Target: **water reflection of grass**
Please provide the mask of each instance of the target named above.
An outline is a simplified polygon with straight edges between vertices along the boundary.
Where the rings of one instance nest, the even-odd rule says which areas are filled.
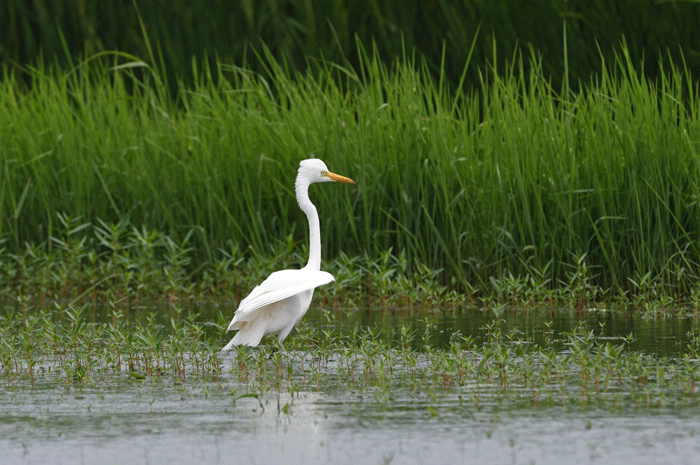
[[[233,401],[256,397],[261,407],[272,399],[290,399],[277,407],[283,413],[293,407],[295,401],[310,392],[322,392],[348,402],[372,400],[390,407],[418,401],[431,405],[487,405],[503,403],[522,406],[591,405],[613,408],[697,406],[700,336],[695,335],[679,358],[652,357],[629,349],[629,341],[603,341],[581,327],[565,334],[564,350],[501,333],[499,324],[493,324],[485,345],[455,332],[444,349],[430,344],[430,325],[421,333],[404,324],[394,340],[380,336],[367,327],[344,333],[335,328],[316,328],[306,325],[281,348],[270,338],[267,347],[257,349],[241,348],[228,354],[219,353],[227,315],[207,326],[200,323],[195,313],[177,311],[166,325],[152,312],[142,324],[135,324],[115,307],[108,322],[90,322],[85,308],[57,306],[53,310],[9,309],[0,320],[0,374],[6,389],[106,389],[129,381],[170,384],[183,395],[230,395]]]

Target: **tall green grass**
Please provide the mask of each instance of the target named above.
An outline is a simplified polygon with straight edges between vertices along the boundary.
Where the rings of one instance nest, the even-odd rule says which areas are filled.
[[[303,252],[307,244],[305,219],[294,201],[293,184],[298,161],[313,155],[325,160],[331,170],[355,178],[357,186],[315,185],[310,193],[320,212],[325,257],[352,256],[379,257],[388,250],[409,258],[408,274],[424,266],[444,269],[443,280],[461,290],[478,289],[490,292],[512,279],[536,280],[548,288],[583,284],[623,293],[653,287],[670,295],[687,295],[698,287],[700,170],[698,154],[700,104],[688,69],[668,67],[657,82],[637,74],[638,63],[623,53],[580,91],[555,94],[536,58],[518,57],[502,72],[483,69],[478,90],[452,96],[445,79],[433,79],[431,70],[407,57],[389,69],[375,54],[364,52],[358,71],[322,62],[306,74],[296,75],[281,65],[271,65],[261,74],[217,63],[193,64],[194,86],[179,85],[179,101],[171,98],[162,72],[125,54],[102,55],[69,71],[32,68],[32,87],[23,91],[7,67],[0,82],[1,206],[0,235],[8,252],[21,253],[30,244],[45,244],[48,251],[57,245],[49,239],[66,235],[58,214],[105,228],[125,223],[164,234],[189,254],[191,271],[224,255],[274,256],[281,251]],[[91,236],[87,228],[76,230],[73,240]],[[109,250],[92,238],[97,250]]]

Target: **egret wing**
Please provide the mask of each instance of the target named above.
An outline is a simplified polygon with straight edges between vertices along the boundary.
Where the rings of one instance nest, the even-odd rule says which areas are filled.
[[[272,273],[264,282],[254,288],[252,292],[246,298],[241,301],[236,314],[246,314],[271,303],[279,301],[301,292],[309,290],[334,281],[334,277],[328,272],[312,270],[303,269],[299,270],[283,270]]]

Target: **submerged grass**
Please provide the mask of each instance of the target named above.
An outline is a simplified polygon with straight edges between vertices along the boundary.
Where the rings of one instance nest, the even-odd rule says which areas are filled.
[[[590,405],[607,408],[698,406],[700,335],[694,335],[679,358],[660,358],[629,350],[629,340],[603,341],[582,326],[559,336],[563,345],[548,341],[541,345],[500,331],[497,319],[490,324],[489,338],[481,345],[455,332],[446,347],[437,348],[429,343],[430,329],[420,334],[409,325],[401,327],[394,342],[380,336],[370,329],[346,331],[331,327],[317,329],[305,326],[282,348],[275,343],[266,350],[240,348],[227,354],[220,353],[222,331],[227,317],[206,325],[198,321],[198,315],[173,308],[170,321],[154,314],[147,315],[141,325],[130,322],[118,308],[112,308],[111,321],[100,323],[90,322],[85,308],[57,307],[49,312],[26,309],[7,313],[0,318],[0,376],[5,389],[67,389],[105,388],[130,380],[172,384],[185,396],[192,392],[231,397],[234,403],[246,397],[256,398],[262,408],[282,394],[289,400],[280,410],[291,408],[300,396],[318,391],[378,402],[388,406],[418,401],[430,405],[492,405],[504,402],[517,406]]]

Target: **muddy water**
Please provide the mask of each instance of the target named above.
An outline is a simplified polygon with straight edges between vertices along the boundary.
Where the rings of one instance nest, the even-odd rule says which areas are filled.
[[[415,396],[409,389],[396,392],[391,403],[377,401],[370,392],[360,392],[339,386],[324,386],[316,390],[302,391],[293,400],[287,392],[268,394],[262,398],[236,398],[230,391],[237,384],[224,382],[225,390],[216,389],[213,382],[191,381],[183,385],[172,379],[148,380],[118,379],[104,386],[67,389],[55,382],[38,383],[33,390],[21,385],[0,388],[0,464],[182,464],[199,463],[220,464],[426,464],[483,463],[506,464],[697,464],[700,456],[700,410],[696,403],[689,407],[601,406],[580,404],[548,406],[492,401],[477,405],[453,393]],[[461,310],[455,312],[396,309],[372,311],[345,310],[327,313],[310,311],[305,325],[346,329],[371,327],[394,339],[399,326],[410,323],[417,334],[427,333],[433,346],[443,345],[456,330],[480,343],[491,337],[495,321],[503,337],[520,337],[541,344],[564,345],[565,333],[579,324],[605,338],[629,341],[630,348],[664,358],[684,354],[689,332],[699,332],[697,315],[645,317],[613,312],[590,312],[582,315],[564,310],[545,312]],[[230,356],[224,358],[226,374],[231,368]]]

